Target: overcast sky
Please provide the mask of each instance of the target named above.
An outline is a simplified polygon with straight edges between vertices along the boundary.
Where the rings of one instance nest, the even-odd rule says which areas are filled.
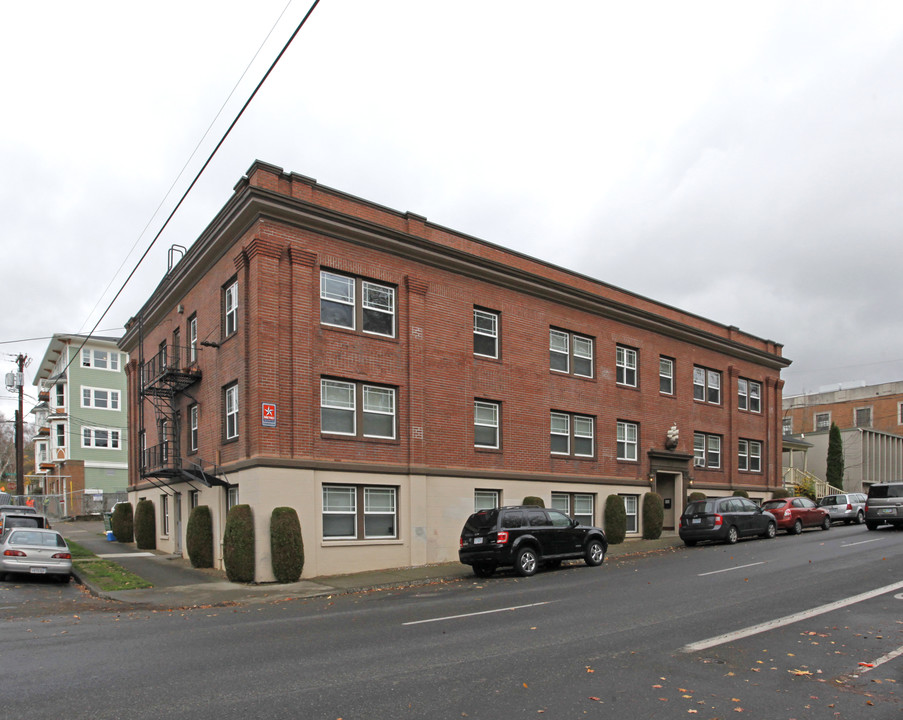
[[[903,201],[903,2],[534,2],[530,0],[322,0],[155,247],[97,329],[117,337],[165,273],[167,249],[174,244],[189,246],[228,199],[233,187],[256,158],[317,179],[320,183],[522,252],[782,344],[793,364],[783,372],[785,396],[845,383],[903,380]],[[30,355],[26,393],[52,333],[91,330],[178,199],[309,7],[311,0],[86,2],[3,3],[0,7],[0,45],[4,106],[0,119],[0,232],[3,245],[3,311],[0,315],[0,372],[13,371],[16,353]],[[0,387],[0,412],[11,416],[14,396]]]

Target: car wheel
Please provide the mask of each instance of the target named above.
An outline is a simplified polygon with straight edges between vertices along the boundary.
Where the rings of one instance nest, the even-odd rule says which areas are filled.
[[[517,573],[525,578],[531,576],[536,573],[538,565],[538,559],[535,552],[532,548],[526,547],[520,549],[516,555],[514,566]]]
[[[585,556],[585,563],[589,566],[600,566],[604,560],[604,556],[605,552],[601,542],[595,538],[587,545]]]
[[[801,520],[797,519],[792,527],[788,532],[791,534],[798,535],[802,533],[803,527]]]
[[[862,511],[858,511],[857,515],[855,520],[856,524],[862,524],[864,521],[864,515]]]
[[[488,578],[494,573],[496,566],[491,563],[481,563],[473,565],[473,571],[476,576],[480,578]]]
[[[776,524],[773,522],[768,522],[766,529],[763,535],[764,538],[769,539],[773,539],[776,535]]]
[[[726,540],[727,544],[735,544],[739,538],[739,534],[737,528],[734,526],[730,526],[728,530],[727,536]]]
[[[823,520],[821,524],[821,529],[826,531],[831,529],[831,522],[830,518],[826,516]]]
[[[868,530],[871,531],[877,530],[878,526],[879,526],[877,522],[870,521],[866,520],[865,523]]]

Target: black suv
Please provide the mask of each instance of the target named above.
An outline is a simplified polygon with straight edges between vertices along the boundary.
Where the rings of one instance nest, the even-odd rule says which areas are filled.
[[[476,512],[469,517],[461,533],[459,552],[460,563],[471,565],[477,577],[488,577],[500,566],[512,566],[520,576],[532,576],[541,564],[551,567],[559,566],[564,559],[584,559],[588,566],[602,565],[608,544],[603,531],[595,527],[583,526],[560,511],[534,506],[510,506]]]

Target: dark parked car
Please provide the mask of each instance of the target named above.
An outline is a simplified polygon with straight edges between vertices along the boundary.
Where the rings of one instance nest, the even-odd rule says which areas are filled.
[[[867,496],[863,493],[846,493],[824,496],[819,502],[819,506],[824,508],[830,515],[832,522],[838,522],[862,524],[864,520],[864,510]]]
[[[467,519],[460,537],[459,558],[462,563],[472,566],[475,574],[480,577],[489,577],[498,567],[513,566],[516,572],[523,576],[532,576],[542,564],[553,568],[566,559],[584,559],[587,565],[597,566],[602,564],[608,545],[604,532],[599,528],[581,525],[560,511],[534,506],[510,506],[476,512]]]
[[[727,497],[689,502],[680,518],[679,536],[687,546],[693,546],[702,541],[718,541],[732,544],[742,537],[756,537],[773,538],[776,533],[776,522],[773,516],[765,512],[751,500],[743,497]]]
[[[50,528],[50,525],[44,516],[38,515],[35,509],[29,506],[18,506],[6,505],[0,507],[0,536],[7,530],[7,518],[9,518],[9,527],[17,526],[27,526],[45,528]],[[22,522],[23,518],[30,518],[33,522]],[[40,519],[34,522],[34,518]]]
[[[763,503],[762,508],[773,515],[776,519],[778,528],[784,530],[789,534],[800,534],[804,527],[820,527],[824,530],[829,530],[831,526],[831,519],[827,510],[816,505],[814,501],[806,497],[790,497],[770,500]]]
[[[14,573],[52,575],[64,582],[69,582],[72,568],[71,554],[66,542],[57,531],[34,528],[13,528],[0,539],[0,580],[5,574]]]
[[[865,510],[865,520],[868,530],[876,530],[881,524],[889,524],[899,527],[903,526],[903,481],[876,484],[869,486]]]

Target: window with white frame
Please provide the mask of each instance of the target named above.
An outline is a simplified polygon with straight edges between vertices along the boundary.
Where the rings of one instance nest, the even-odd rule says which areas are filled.
[[[738,378],[738,409],[756,413],[761,413],[761,402],[762,386],[759,382],[742,378]]]
[[[82,367],[115,371],[119,371],[119,353],[97,349],[82,348],[81,354],[82,362]]]
[[[594,457],[594,417],[553,411],[550,414],[550,448],[552,454],[561,455],[572,455],[578,457]]]
[[[760,441],[741,439],[738,442],[738,469],[742,471],[757,472],[761,472],[762,450],[762,444]]]
[[[473,349],[474,355],[495,359],[499,357],[499,313],[490,310],[474,308],[473,313]]]
[[[854,410],[854,417],[855,427],[862,427],[867,428],[872,426],[872,407],[861,407]]]
[[[167,536],[169,535],[170,527],[169,504],[169,497],[166,493],[160,496],[161,504],[161,513],[162,535]]]
[[[197,452],[199,440],[199,407],[196,403],[189,407],[189,452]]]
[[[903,424],[903,402],[899,402],[898,404],[897,419],[897,423],[899,424]]]
[[[637,450],[638,446],[638,425],[631,422],[617,421],[617,460],[623,460],[636,461],[638,456]]]
[[[223,288],[223,307],[224,311],[223,326],[223,337],[229,337],[237,331],[238,308],[238,281],[232,281]]]
[[[698,432],[694,432],[694,466],[704,468],[717,469],[721,467],[721,445],[722,439],[720,435]]]
[[[638,525],[638,495],[621,495],[624,503],[627,518],[626,529],[626,533],[635,533],[639,532]]]
[[[198,357],[198,324],[197,315],[193,314],[188,321],[188,349],[189,347],[188,357],[189,363],[193,363],[197,361]]]
[[[324,485],[322,489],[322,510],[323,538],[329,540],[380,539],[393,539],[397,537],[397,488],[386,486]]]
[[[793,426],[792,417],[786,416],[782,418],[782,432],[784,435],[788,435],[792,434],[793,430]]]
[[[239,434],[239,392],[237,383],[233,383],[223,389],[224,403],[223,407],[224,413],[224,440],[232,440],[237,438]]]
[[[660,394],[674,395],[674,359],[662,356],[660,358]]]
[[[65,409],[66,404],[65,393],[65,384],[59,383],[54,386],[54,409]]]
[[[56,423],[54,426],[55,431],[54,435],[55,439],[55,447],[60,448],[64,448],[66,445],[66,425],[63,423]]]
[[[583,377],[593,377],[594,342],[592,338],[562,330],[550,328],[550,369],[557,372],[568,373]]]
[[[396,435],[396,388],[335,379],[321,378],[321,432],[325,433],[379,439],[394,439]]]
[[[115,429],[92,427],[82,427],[82,448],[89,448],[109,449],[116,450],[120,449],[120,430]]]
[[[496,449],[500,448],[500,406],[498,402],[482,400],[474,400],[474,447]]]
[[[189,501],[189,512],[195,508],[199,506],[199,490],[190,490],[188,499]]]
[[[595,525],[594,512],[595,495],[587,493],[553,492],[551,498],[551,507],[564,513],[576,520],[582,525],[590,526]]]
[[[227,505],[227,511],[239,504],[239,485],[230,485],[227,489],[226,501]]]
[[[721,373],[718,371],[697,366],[694,366],[693,373],[694,395],[694,400],[715,404],[721,404]]]
[[[355,330],[359,328],[364,333],[389,337],[395,337],[395,307],[396,289],[392,286],[334,272],[322,270],[320,274],[320,302],[321,324]]]
[[[119,410],[120,406],[120,391],[111,389],[82,386],[82,407],[100,409]]]
[[[482,510],[489,510],[499,507],[500,499],[500,491],[496,490],[486,490],[476,489],[474,492],[474,511],[478,512]]]
[[[36,443],[36,453],[37,457],[36,460],[38,465],[48,462],[49,456],[49,452],[48,447],[46,442]]]
[[[616,348],[616,382],[621,385],[632,387],[637,387],[637,359],[638,355],[637,350],[619,345]]]
[[[814,430],[816,431],[829,430],[831,422],[831,412],[823,412],[814,414]]]

